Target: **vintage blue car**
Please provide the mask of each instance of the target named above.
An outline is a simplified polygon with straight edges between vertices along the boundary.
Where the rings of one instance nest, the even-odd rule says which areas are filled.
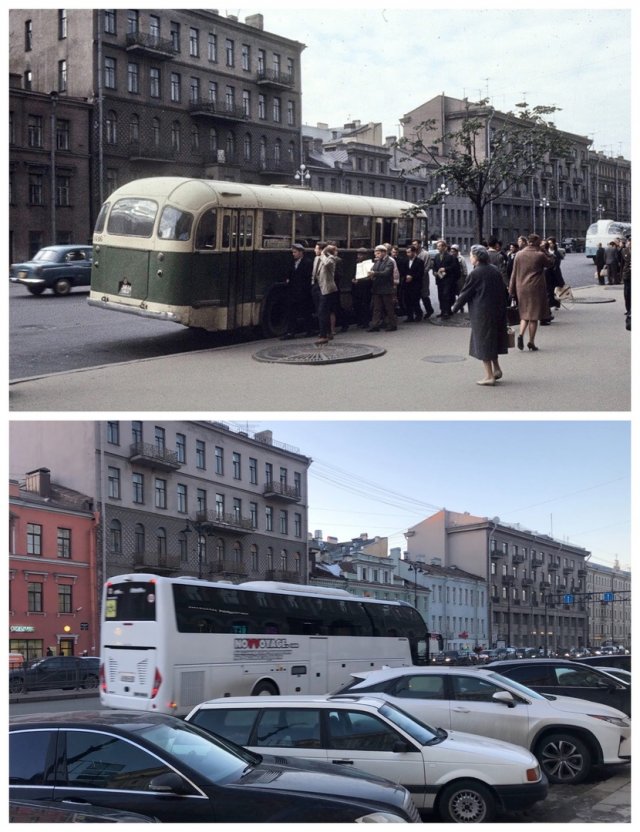
[[[34,256],[32,260],[11,265],[9,277],[11,282],[24,284],[29,292],[35,295],[42,294],[48,287],[57,295],[67,295],[74,286],[89,286],[91,277],[92,255],[92,247],[87,245],[52,245],[40,249]]]

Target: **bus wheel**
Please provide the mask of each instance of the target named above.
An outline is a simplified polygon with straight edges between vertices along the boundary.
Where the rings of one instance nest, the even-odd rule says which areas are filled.
[[[263,336],[267,338],[279,337],[285,334],[287,327],[287,305],[286,288],[285,284],[276,284],[271,287],[263,301],[261,312],[260,325]]]
[[[266,680],[258,683],[253,690],[252,693],[253,696],[274,696],[278,695],[278,690],[276,686],[271,682]]]

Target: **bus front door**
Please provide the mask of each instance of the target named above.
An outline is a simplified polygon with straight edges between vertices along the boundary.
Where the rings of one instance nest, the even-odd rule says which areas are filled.
[[[330,692],[329,687],[330,683],[328,671],[328,640],[326,637],[314,636],[309,637],[309,681],[308,694],[325,693]]]
[[[228,252],[227,265],[227,330],[233,330],[253,325],[252,316],[252,309],[254,297],[254,265],[253,260],[254,244],[255,210],[224,210],[222,220],[222,248]]]

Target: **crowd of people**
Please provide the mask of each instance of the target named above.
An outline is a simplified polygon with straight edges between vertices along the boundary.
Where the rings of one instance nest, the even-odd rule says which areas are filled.
[[[396,332],[401,316],[407,324],[427,320],[435,314],[430,295],[431,276],[435,283],[439,306],[437,317],[445,321],[468,307],[472,331],[469,354],[483,362],[485,377],[476,383],[491,387],[503,376],[498,357],[508,351],[507,307],[517,307],[519,324],[516,343],[519,350],[538,351],[536,340],[539,326],[548,326],[555,319],[551,311],[561,306],[556,290],[565,286],[561,263],[565,255],[554,237],[540,238],[536,233],[520,237],[505,250],[499,240],[492,238],[470,249],[471,272],[457,245],[450,245],[443,239],[437,241],[434,255],[415,240],[403,250],[389,244],[378,244],[374,250],[358,249],[354,267],[347,269],[334,242],[318,242],[315,247],[315,259],[307,258],[303,245],[293,244],[291,269],[287,277],[287,331],[282,340],[294,338],[299,331],[316,337],[317,346],[329,344],[338,330],[345,332],[353,325],[370,332]],[[607,277],[609,283],[624,282],[625,306],[630,329],[630,308],[631,239],[622,243],[614,241],[596,256],[597,277],[600,283]]]

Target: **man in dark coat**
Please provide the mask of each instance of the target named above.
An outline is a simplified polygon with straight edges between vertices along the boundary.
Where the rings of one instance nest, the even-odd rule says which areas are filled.
[[[285,282],[287,289],[287,331],[281,340],[286,340],[294,338],[298,329],[298,320],[303,321],[305,331],[310,335],[312,330],[312,306],[311,285],[312,261],[305,256],[305,248],[300,244],[294,243],[291,250],[292,260]]]
[[[595,262],[596,270],[598,281],[601,286],[605,284],[604,278],[601,273],[602,270],[605,264],[605,251],[602,243],[599,243],[596,251],[595,258]]]
[[[394,262],[388,254],[386,246],[378,244],[374,251],[375,260],[368,277],[372,280],[372,317],[371,324],[367,331],[374,332],[379,330],[383,322],[385,323],[385,331],[395,331],[397,327],[397,320],[395,312],[395,292],[393,275],[394,271]]]
[[[417,248],[412,244],[407,250],[407,256],[398,263],[403,289],[403,298],[407,322],[420,321],[422,317],[422,311],[420,303],[424,273],[424,262],[417,255]]]
[[[460,265],[457,257],[450,253],[446,240],[439,240],[436,245],[438,252],[433,261],[433,270],[436,280],[440,310],[439,317],[445,320],[451,317],[451,307],[455,300],[458,281],[460,274]]]

